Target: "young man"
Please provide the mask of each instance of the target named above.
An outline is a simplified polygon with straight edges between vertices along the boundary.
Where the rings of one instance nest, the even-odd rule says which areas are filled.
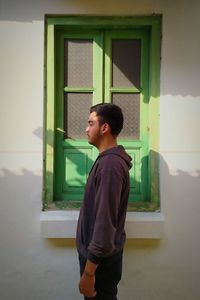
[[[124,228],[127,206],[129,191],[129,170],[131,167],[131,159],[125,151],[123,147],[117,145],[117,137],[123,126],[123,115],[121,109],[117,106],[113,104],[98,104],[90,108],[90,114],[86,131],[89,143],[93,145],[99,150],[99,154],[90,172],[86,186],[84,198],[80,213],[77,230],[77,248],[79,255],[80,271],[81,277],[79,285],[80,293],[84,295],[85,299],[110,300],[117,300],[117,286],[121,278],[123,249],[125,241],[125,233]]]

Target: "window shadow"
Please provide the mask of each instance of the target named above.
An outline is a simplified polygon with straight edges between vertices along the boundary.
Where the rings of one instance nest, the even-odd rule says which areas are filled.
[[[40,236],[39,220],[41,211],[41,202],[42,178],[30,170],[22,169],[18,174],[12,170],[4,168],[0,173],[0,200],[1,204],[0,219],[1,253],[0,258],[2,281],[2,285],[0,293],[4,299],[14,296],[14,292],[10,293],[10,285],[14,286],[15,295],[20,296],[24,295],[24,282],[28,282],[28,287],[36,297],[43,291],[49,291],[49,287],[43,287],[39,284],[38,278],[43,280],[44,274],[48,273],[57,274],[56,272],[62,272],[65,279],[69,274],[69,265],[71,273],[77,260],[76,255],[70,256],[71,264],[68,260],[63,264],[65,260],[65,253],[68,257],[70,251],[74,249],[73,241],[68,242],[64,240],[57,239],[43,243]],[[176,175],[170,174],[168,167],[164,159],[160,156],[162,207],[162,211],[165,217],[165,222],[164,239],[160,241],[132,240],[126,244],[124,261],[126,285],[125,286],[126,290],[133,282],[132,277],[127,278],[126,274],[131,274],[137,277],[137,272],[141,272],[140,268],[137,264],[138,258],[140,263],[145,256],[152,258],[151,254],[154,253],[158,257],[152,260],[152,268],[157,268],[156,263],[160,263],[160,256],[155,251],[164,244],[164,251],[165,265],[172,269],[175,266],[182,270],[183,266],[186,271],[191,269],[195,271],[199,268],[199,253],[198,246],[200,203],[199,199],[200,171],[198,168],[193,176],[184,170],[177,170]],[[59,251],[61,259],[55,262],[53,250]],[[180,255],[181,249],[185,249],[185,243],[189,244],[189,256],[187,251]],[[68,263],[67,272],[62,269],[62,265],[65,269]],[[71,287],[65,283],[65,289]],[[50,251],[45,252],[49,247]],[[66,252],[66,247],[70,250]],[[163,268],[163,262],[160,267]],[[159,277],[157,282],[159,285]]]

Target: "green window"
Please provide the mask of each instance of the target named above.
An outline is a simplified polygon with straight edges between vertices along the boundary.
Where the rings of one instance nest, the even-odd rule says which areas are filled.
[[[130,171],[131,187],[129,202],[129,210],[141,209],[152,210],[157,209],[159,202],[158,169],[158,113],[160,42],[160,17],[153,17],[126,17],[122,18],[102,17],[63,17],[57,18],[47,17],[46,36],[46,50],[47,65],[46,80],[47,87],[46,98],[46,135],[44,167],[45,172],[44,199],[45,207],[78,208],[83,198],[84,189],[89,171],[98,153],[96,149],[87,142],[87,138],[85,133],[90,107],[96,103],[105,102],[114,103],[120,106],[124,112],[125,120],[124,127],[118,138],[118,143],[123,145],[132,158],[133,166]]]

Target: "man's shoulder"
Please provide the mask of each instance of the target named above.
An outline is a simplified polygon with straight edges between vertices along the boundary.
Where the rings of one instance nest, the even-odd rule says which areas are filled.
[[[113,167],[115,165],[119,165],[123,162],[123,158],[118,155],[117,155],[113,153],[108,153],[110,154],[107,154],[101,157],[100,162],[99,160],[99,165],[102,166],[109,168],[109,167]]]

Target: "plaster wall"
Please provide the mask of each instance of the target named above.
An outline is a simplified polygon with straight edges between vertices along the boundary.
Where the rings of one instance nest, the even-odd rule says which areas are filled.
[[[199,16],[200,4],[199,0],[185,1],[144,0],[138,1],[126,0],[122,1],[106,0],[99,1],[81,0],[36,1],[24,0],[0,0],[0,161],[0,300],[25,300],[82,299],[77,288],[79,273],[74,240],[54,239],[46,240],[40,237],[39,222],[41,207],[42,181],[43,113],[44,85],[43,77],[44,61],[44,14],[135,15],[144,15],[156,13],[163,14],[161,73],[160,122],[160,169],[161,209],[165,219],[164,237],[160,240],[127,240],[124,258],[124,273],[119,289],[119,299],[135,300],[198,300],[200,296],[199,286],[200,268],[199,250],[200,246],[199,230],[200,224],[200,137],[199,133],[200,119],[200,62],[199,58],[200,48],[200,40],[199,36],[200,22]]]

